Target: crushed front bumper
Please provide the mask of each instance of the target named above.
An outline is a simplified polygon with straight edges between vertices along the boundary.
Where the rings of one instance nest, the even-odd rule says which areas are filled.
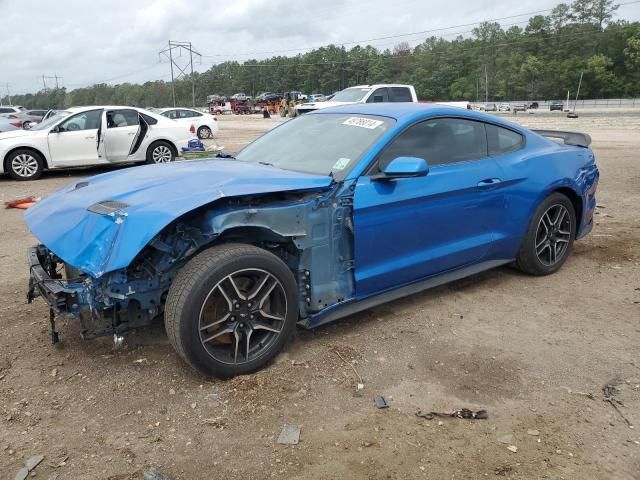
[[[60,262],[47,248],[42,245],[29,248],[27,256],[30,272],[29,287],[26,300],[31,304],[35,297],[41,296],[56,314],[64,317],[77,318],[83,307],[87,308],[90,295],[90,287],[83,283],[70,283],[62,279],[62,275],[57,273],[57,267]]]

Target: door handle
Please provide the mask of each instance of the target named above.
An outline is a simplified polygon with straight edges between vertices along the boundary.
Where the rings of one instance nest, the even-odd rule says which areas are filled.
[[[89,136],[85,136],[85,139],[94,139],[96,138],[95,135],[91,135]]]
[[[136,135],[137,132],[129,132],[128,135],[131,136]]]
[[[498,178],[489,178],[478,182],[477,187],[483,189],[487,189],[495,187],[501,183],[502,183],[502,180]]]

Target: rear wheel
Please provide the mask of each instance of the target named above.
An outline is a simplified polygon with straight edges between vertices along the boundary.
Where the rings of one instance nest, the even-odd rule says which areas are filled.
[[[533,216],[516,260],[516,264],[521,270],[534,275],[547,275],[555,272],[560,269],[570,254],[575,236],[576,228],[575,210],[570,200],[564,195],[560,193],[553,193],[540,204]]]
[[[148,146],[146,157],[147,163],[164,163],[173,162],[175,159],[175,153],[172,147],[168,142],[164,141],[157,141]]]
[[[41,176],[44,169],[44,162],[40,154],[32,150],[24,149],[13,151],[6,160],[6,169],[10,176],[16,180],[24,181],[37,179]]]
[[[212,137],[212,131],[209,127],[205,126],[202,126],[198,129],[197,134],[200,139],[207,139]]]
[[[165,312],[165,325],[169,339],[180,356],[195,369],[208,376],[227,377],[249,373],[266,365],[283,347],[293,332],[298,318],[297,309],[297,290],[294,276],[285,263],[270,252],[250,245],[240,244],[223,244],[209,249],[194,257],[179,273],[169,291]]]

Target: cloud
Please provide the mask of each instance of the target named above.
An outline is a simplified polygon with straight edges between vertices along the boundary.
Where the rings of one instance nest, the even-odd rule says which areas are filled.
[[[102,82],[115,83],[144,81],[170,77],[168,63],[160,63],[158,53],[170,40],[191,41],[195,49],[205,55],[197,70],[204,71],[213,63],[271,56],[276,54],[257,54],[253,52],[278,52],[282,55],[294,55],[307,47],[366,39],[446,27],[552,8],[559,0],[520,0],[516,6],[509,0],[382,0],[355,1],[331,0],[320,2],[315,0],[94,0],[90,2],[77,0],[38,1],[34,0],[0,0],[3,30],[0,36],[0,84],[9,83],[13,93],[32,92],[42,87],[42,75],[59,75],[69,89]],[[415,45],[427,35],[416,35],[404,38],[370,42],[378,48],[389,48],[404,39]],[[621,7],[617,16],[631,20],[640,19],[640,4]],[[472,29],[468,27],[440,32],[449,38],[457,32]],[[525,22],[528,18],[520,17],[503,23]]]

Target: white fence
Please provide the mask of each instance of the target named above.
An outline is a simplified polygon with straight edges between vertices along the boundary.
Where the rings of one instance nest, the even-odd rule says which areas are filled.
[[[640,108],[640,98],[636,99],[579,99],[576,104],[576,108]],[[540,108],[548,108],[552,100],[515,100],[511,101],[491,101],[488,103],[494,103],[498,104],[502,103],[517,104],[519,103],[529,105],[533,102],[537,102]],[[568,104],[572,109],[576,99],[570,99]],[[474,102],[475,105],[484,105],[484,102]],[[556,100],[561,101],[566,105],[566,98]]]

